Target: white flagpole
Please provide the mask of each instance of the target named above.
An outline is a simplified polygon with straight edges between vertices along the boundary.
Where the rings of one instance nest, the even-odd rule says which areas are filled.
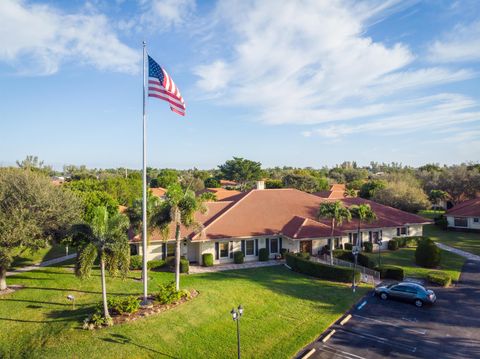
[[[143,41],[143,184],[142,193],[143,197],[142,204],[142,217],[143,229],[142,238],[143,260],[143,266],[142,270],[143,282],[144,287],[143,290],[143,305],[148,305],[148,284],[147,261],[147,193],[146,178],[147,180],[146,171],[146,43],[147,42]]]

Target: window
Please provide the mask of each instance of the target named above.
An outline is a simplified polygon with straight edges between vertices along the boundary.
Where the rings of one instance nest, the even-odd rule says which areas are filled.
[[[455,227],[468,227],[468,225],[467,218],[459,217],[455,217],[454,219],[454,223]]]
[[[167,246],[167,257],[175,256],[175,250],[176,244],[174,243],[168,243]]]
[[[335,249],[341,248],[340,247],[340,238],[335,238],[335,243],[334,241]]]
[[[375,232],[377,231],[373,232],[372,233],[372,234],[370,242],[377,243],[379,239],[379,232]]]
[[[358,233],[350,233],[349,235],[349,239],[350,243],[354,244],[352,245],[357,245],[357,243]]]
[[[254,245],[254,240],[247,240],[245,241],[246,251],[246,255],[254,255],[255,250]]]
[[[219,245],[220,258],[227,258],[229,255],[229,243],[227,242],[220,242]]]
[[[278,238],[273,238],[271,239],[270,240],[270,253],[278,253]]]
[[[480,218],[473,218],[473,222],[475,223],[479,223],[480,222]]]
[[[401,228],[397,228],[397,236],[406,235],[407,235],[407,227],[399,227]]]

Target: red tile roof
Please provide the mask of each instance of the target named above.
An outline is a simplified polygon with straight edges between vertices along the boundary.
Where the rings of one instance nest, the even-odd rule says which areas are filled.
[[[155,196],[159,197],[163,197],[166,193],[167,190],[163,188],[159,187],[157,188],[151,188],[149,189],[152,193]]]
[[[318,196],[322,198],[335,199],[340,199],[345,198],[345,193],[346,189],[345,184],[335,184],[331,185],[330,190],[326,190],[313,193],[313,194]]]
[[[243,192],[235,190],[230,190],[223,188],[207,188],[197,193],[200,194],[207,192],[213,193],[216,195],[217,201],[227,201],[236,200],[238,199],[246,193],[243,193]]]
[[[238,185],[238,183],[234,181],[228,180],[221,180],[219,181],[221,186],[231,186],[233,187]]]
[[[480,197],[478,197],[473,199],[462,202],[453,207],[445,213],[448,215],[466,217],[480,217]]]

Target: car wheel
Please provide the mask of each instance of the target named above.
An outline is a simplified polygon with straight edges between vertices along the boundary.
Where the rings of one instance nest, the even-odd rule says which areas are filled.
[[[416,306],[420,308],[421,307],[423,306],[423,301],[419,299],[416,299],[414,303],[415,303]]]
[[[388,295],[385,293],[381,293],[380,296],[381,299],[384,300],[388,299]]]

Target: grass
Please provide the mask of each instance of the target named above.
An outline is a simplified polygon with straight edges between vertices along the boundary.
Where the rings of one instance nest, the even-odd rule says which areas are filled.
[[[48,245],[44,248],[42,248],[37,251],[32,252],[27,250],[15,256],[11,268],[19,268],[39,263],[45,261],[65,256],[66,252],[64,246],[60,244],[54,244],[52,245]],[[70,248],[69,254],[74,253],[74,248]]]
[[[425,278],[427,277],[428,272],[439,270],[449,273],[454,281],[458,281],[465,259],[462,257],[452,253],[442,250],[440,268],[436,269],[426,268],[420,267],[415,264],[415,248],[401,248],[395,251],[381,251],[381,263],[386,264],[399,266],[403,268],[406,276],[410,277]],[[376,253],[365,253],[378,265],[378,252]]]
[[[471,233],[455,231],[446,231],[437,226],[433,225],[428,225],[424,227],[424,235],[429,237],[444,244],[469,252],[480,256],[480,233]]]
[[[420,210],[418,214],[423,217],[431,219],[433,219],[438,216],[443,214],[446,212],[443,210]]]
[[[229,312],[240,303],[244,306],[244,315],[241,320],[242,354],[245,358],[259,357],[288,358],[315,338],[366,292],[368,288],[362,287],[353,295],[348,285],[317,280],[292,272],[281,266],[182,276],[182,287],[195,288],[201,294],[193,300],[164,313],[121,325],[96,331],[87,331],[80,329],[83,320],[101,298],[98,271],[89,279],[82,281],[73,276],[71,265],[59,265],[7,278],[10,284],[23,284],[25,288],[11,294],[0,297],[0,357],[59,358],[142,358],[147,357],[164,358],[226,358],[236,356],[236,329]],[[110,295],[138,294],[142,292],[142,283],[132,279],[140,277],[140,273],[134,272],[128,280],[108,278],[107,284]],[[150,288],[153,292],[160,284],[173,280],[172,273],[151,272]],[[75,295],[77,306],[74,310],[65,298],[69,294]]]

